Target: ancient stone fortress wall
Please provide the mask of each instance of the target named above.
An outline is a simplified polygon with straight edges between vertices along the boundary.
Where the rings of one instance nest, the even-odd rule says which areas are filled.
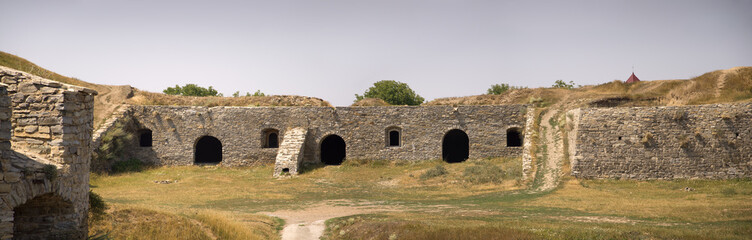
[[[91,155],[91,138],[93,115],[93,96],[97,93],[88,89],[47,80],[29,74],[0,66],[0,80],[3,84],[0,88],[0,171],[0,197],[3,201],[0,205],[0,239],[86,239],[87,231],[89,162]]]
[[[501,106],[442,106],[338,107],[186,107],[164,106],[132,106],[130,110],[139,136],[134,144],[135,148],[127,151],[143,161],[149,161],[159,165],[189,165],[203,162],[201,151],[209,151],[221,146],[221,160],[217,161],[223,165],[235,166],[290,161],[288,166],[278,170],[296,173],[298,162],[339,164],[336,160],[347,159],[398,160],[420,160],[450,158],[482,158],[504,156],[520,156],[522,152],[522,133],[526,125],[527,105],[505,105]],[[517,138],[518,142],[508,145],[508,137]]]
[[[723,104],[669,107],[607,108],[593,108],[579,109],[579,115],[570,118],[578,119],[575,144],[572,165],[572,175],[585,178],[669,179],[678,178],[709,178],[720,179],[746,177],[752,177],[752,102],[739,104]],[[569,114],[578,114],[576,110]]]

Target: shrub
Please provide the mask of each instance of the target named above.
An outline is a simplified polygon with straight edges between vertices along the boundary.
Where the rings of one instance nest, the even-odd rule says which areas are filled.
[[[723,189],[721,192],[723,195],[728,196],[736,195],[737,193],[735,189],[730,187]]]
[[[253,94],[248,93],[250,92],[246,92],[245,96],[247,97],[252,96],[267,96],[264,93],[259,90],[258,90]],[[237,91],[231,95],[234,97],[240,97],[240,93],[241,92]]]
[[[689,147],[690,140],[688,136],[687,135],[683,135],[679,137],[679,141],[680,145],[681,148],[685,148],[685,149]]]
[[[169,95],[195,96],[221,96],[211,85],[207,88],[201,87],[195,84],[187,84],[181,88],[179,85],[175,85],[175,87],[169,87],[162,92]]]
[[[501,84],[497,84],[491,85],[491,87],[487,90],[487,94],[492,95],[500,95],[509,90],[522,89],[526,87],[513,86],[509,86],[511,85],[503,83]]]
[[[552,85],[552,88],[572,89],[574,88],[574,83],[575,82],[571,81],[568,83],[567,83],[563,80],[560,79],[555,81],[555,84]]]
[[[426,171],[419,176],[419,177],[421,180],[425,180],[444,175],[448,173],[448,171],[441,165],[437,165],[437,166]]]
[[[641,143],[645,145],[645,146],[649,146],[651,143],[653,139],[653,135],[649,132],[645,134],[641,140]]]
[[[671,117],[670,115],[671,120],[678,121],[680,121],[684,119],[685,112],[681,110],[676,110],[672,112],[671,113]]]
[[[486,163],[484,164],[475,164],[472,166],[466,167],[463,173],[463,176],[465,180],[471,183],[477,184],[490,183],[501,183],[504,176],[504,171],[498,166]]]
[[[46,164],[42,169],[43,172],[46,178],[50,181],[54,181],[58,176],[57,167],[54,165],[50,164]]]
[[[93,220],[96,220],[104,216],[105,212],[108,208],[107,204],[106,204],[101,196],[97,194],[90,190],[89,193],[89,212],[92,216]]]
[[[145,169],[145,164],[141,161],[138,159],[134,158],[130,158],[130,159],[124,161],[120,161],[114,162],[111,168],[111,172],[114,173],[133,172],[137,172],[141,171]]]

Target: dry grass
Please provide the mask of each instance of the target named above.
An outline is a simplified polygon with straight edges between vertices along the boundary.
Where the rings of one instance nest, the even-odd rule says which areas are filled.
[[[74,85],[90,88],[94,87],[97,85],[86,82],[80,80],[76,78],[66,77],[43,68],[27,60],[9,53],[4,52],[0,51],[0,65],[4,66],[29,73],[44,78],[52,80],[69,84]]]
[[[544,198],[540,198],[524,203],[525,206],[543,206],[569,208],[580,211],[598,214],[622,216],[633,218],[647,218],[690,223],[728,221],[752,221],[752,204],[748,201],[752,195],[752,183],[748,180],[709,180],[699,181],[685,180],[663,181],[605,180],[591,180],[583,181],[569,178],[563,182],[562,188]],[[722,191],[729,188],[734,189],[742,193],[747,197],[729,197],[724,195]],[[690,187],[695,191],[684,191],[684,187]]]
[[[497,239],[501,240],[510,239],[520,240],[531,239],[541,239],[541,237],[529,232],[513,229],[501,224],[486,224],[480,221],[473,221],[472,223],[456,221],[448,221],[437,224],[427,224],[426,221],[410,220],[404,220],[397,218],[365,216],[356,216],[329,220],[328,231],[325,235],[327,239],[397,239],[420,240],[455,239]]]
[[[364,98],[352,104],[351,106],[357,107],[358,106],[390,106],[390,104],[381,99],[375,98]]]
[[[235,220],[230,214],[208,210],[200,210],[189,212],[153,210],[148,206],[128,206],[115,204],[102,218],[95,220],[90,220],[89,229],[91,235],[98,235],[105,234],[112,239],[249,239],[277,239],[278,222],[268,216],[247,214],[240,214],[244,217],[242,221]]]
[[[205,210],[201,210],[191,217],[196,219],[211,230],[218,239],[274,239],[278,238],[279,222],[267,216],[251,214],[245,214],[235,213],[235,215],[240,215],[243,219],[238,219],[230,213]]]
[[[97,127],[107,119],[120,105],[125,103],[139,105],[175,105],[198,106],[316,106],[332,106],[327,102],[318,98],[298,96],[274,96],[252,97],[193,97],[177,96],[141,91],[126,85],[122,86],[105,85],[86,82],[76,78],[67,77],[45,69],[23,58],[7,53],[0,51],[0,65],[26,72],[35,75],[52,80],[74,85],[85,87],[95,90],[99,93],[94,100],[94,126]]]
[[[136,91],[133,97],[127,100],[127,103],[135,105],[161,105],[184,106],[205,106],[209,107],[220,106],[331,106],[329,103],[321,99],[312,97],[279,95],[263,96],[224,97],[199,97],[171,95],[141,91]]]
[[[567,101],[564,105],[568,108],[583,106],[595,101],[613,98],[620,98],[626,100],[619,102],[619,106],[649,106],[672,105],[689,105],[748,101],[752,100],[752,67],[737,67],[732,69],[713,71],[688,80],[666,80],[644,81],[631,84],[626,84],[621,81],[614,81],[594,86],[586,86],[570,90],[551,88],[521,89],[511,90],[500,95],[481,95],[462,97],[440,98],[423,104],[426,105],[481,105],[522,104],[533,103],[540,107],[544,107],[557,103],[566,97]],[[530,101],[540,98],[540,102]],[[725,84],[720,84],[722,78]]]
[[[210,234],[202,230],[202,227],[198,224],[185,217],[170,213],[145,209],[129,207],[117,207],[113,206],[111,211],[101,220],[90,223],[89,228],[90,235],[105,234],[112,239],[212,239]]]
[[[273,166],[245,168],[199,167],[164,167],[133,173],[108,176],[91,174],[92,189],[118,208],[146,208],[195,220],[218,237],[247,237],[244,226],[257,226],[254,236],[274,236],[275,222],[255,213],[285,209],[299,209],[332,200],[345,200],[354,204],[365,202],[401,210],[397,212],[363,215],[360,219],[340,218],[329,221],[328,237],[332,239],[360,239],[372,236],[376,239],[387,239],[395,233],[397,239],[457,239],[503,239],[508,235],[523,239],[623,239],[627,238],[670,239],[742,239],[752,233],[752,180],[727,180],[624,181],[610,180],[580,180],[564,177],[562,185],[552,192],[529,194],[519,182],[519,177],[505,177],[501,183],[470,184],[463,175],[465,168],[481,163],[499,166],[507,172],[519,172],[520,159],[478,159],[450,165],[437,160],[398,164],[387,161],[372,161],[348,159],[343,165],[314,168],[295,178],[277,180],[272,177]],[[419,175],[438,165],[446,168],[446,174],[424,180]],[[174,180],[173,184],[155,184],[154,180]],[[695,191],[682,191],[689,186]]]

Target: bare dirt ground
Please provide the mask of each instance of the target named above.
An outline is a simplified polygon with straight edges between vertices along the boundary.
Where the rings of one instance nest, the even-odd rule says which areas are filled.
[[[99,126],[102,123],[125,102],[125,100],[133,96],[133,92],[131,86],[127,85],[118,86],[110,85],[98,85],[95,89],[99,93],[94,99],[94,122],[95,128]]]
[[[561,141],[560,129],[558,125],[551,125],[550,120],[559,116],[559,111],[556,107],[552,106],[543,116],[541,120],[540,131],[543,135],[543,140],[546,146],[546,155],[545,159],[538,159],[545,161],[544,167],[538,171],[543,171],[543,184],[537,189],[540,191],[546,191],[554,188],[557,186],[559,178],[561,174],[561,167],[563,155],[563,141]]]
[[[280,210],[273,212],[261,212],[261,214],[283,218],[286,222],[281,234],[281,240],[316,240],[321,237],[325,229],[325,221],[332,218],[340,217],[358,214],[362,214],[379,212],[400,211],[400,207],[380,205],[372,203],[357,203],[347,200],[331,200],[311,205],[303,209],[295,210]]]

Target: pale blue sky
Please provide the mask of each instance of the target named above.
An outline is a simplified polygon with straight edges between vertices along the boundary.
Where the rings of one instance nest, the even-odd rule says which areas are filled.
[[[482,94],[491,84],[500,83],[529,87],[550,86],[557,78],[585,85],[627,79],[634,64],[637,76],[644,80],[689,78],[710,71],[738,66],[752,66],[752,1],[412,1],[406,0],[386,1],[128,1],[77,0],[70,1],[0,0],[0,50],[15,54],[61,74],[100,84],[128,84],[143,90],[159,92],[166,87],[191,83],[214,87],[227,96],[236,91],[253,92],[259,89],[268,94],[304,95],[322,98],[336,105],[348,105],[377,80],[390,79],[408,83],[412,89],[427,99]]]

